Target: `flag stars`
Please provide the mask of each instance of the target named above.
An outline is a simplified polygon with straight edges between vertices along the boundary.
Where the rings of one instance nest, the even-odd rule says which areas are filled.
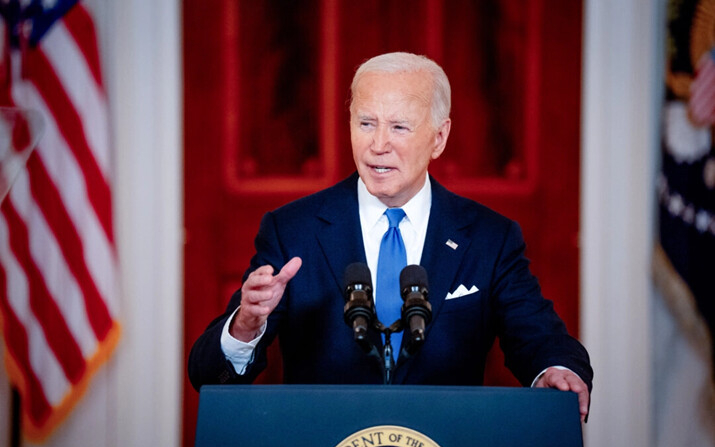
[[[683,202],[682,197],[678,194],[674,194],[669,197],[668,203],[668,209],[671,214],[676,216],[680,215],[683,210],[685,206]]]
[[[694,227],[699,233],[709,233],[715,235],[715,216],[711,210],[697,207],[691,203],[686,203],[680,194],[670,191],[666,178],[662,177],[658,179],[657,187],[661,203],[673,217],[679,218],[685,223]]]
[[[702,233],[708,230],[712,220],[711,216],[704,210],[700,210],[697,214],[695,220],[695,226],[698,231]]]

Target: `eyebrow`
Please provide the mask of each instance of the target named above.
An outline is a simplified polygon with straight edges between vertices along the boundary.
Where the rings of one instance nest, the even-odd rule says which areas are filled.
[[[393,120],[392,120],[387,121],[391,124],[399,124],[410,125],[411,123],[411,121],[407,119],[395,119]]]
[[[411,121],[406,118],[399,118],[395,119],[391,119],[387,121],[388,124],[393,125],[397,124],[400,125],[410,125]],[[358,120],[365,121],[374,121],[379,122],[379,120],[373,116],[366,114],[362,114],[358,113],[356,116]]]

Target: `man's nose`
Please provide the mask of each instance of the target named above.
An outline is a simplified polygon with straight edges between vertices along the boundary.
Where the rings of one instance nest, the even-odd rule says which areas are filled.
[[[373,135],[373,145],[372,149],[374,152],[379,154],[391,151],[391,146],[389,130],[386,126],[377,126],[377,127]]]

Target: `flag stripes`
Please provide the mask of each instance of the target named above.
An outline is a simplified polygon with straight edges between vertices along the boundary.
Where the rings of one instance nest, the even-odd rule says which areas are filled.
[[[108,140],[106,105],[103,98],[101,82],[97,80],[98,73],[92,73],[99,70],[98,61],[94,61],[95,67],[86,60],[86,51],[97,51],[95,46],[83,49],[72,44],[77,41],[73,39],[70,29],[59,22],[41,43],[44,55],[48,58],[48,62],[56,71],[57,77],[78,115],[89,145],[102,173],[105,178],[110,178]],[[74,12],[70,12],[69,16],[74,16]],[[73,49],[71,51],[62,49]],[[91,93],[87,94],[88,89]]]
[[[52,182],[57,188],[62,199],[63,204],[80,236],[83,247],[87,247],[85,251],[85,263],[91,270],[94,281],[111,309],[115,308],[116,285],[111,270],[101,267],[115,263],[111,239],[104,235],[102,226],[98,221],[95,213],[86,212],[91,206],[87,190],[89,182],[85,181],[82,170],[63,138],[54,120],[46,120],[45,136],[40,143],[36,153],[43,161],[43,165],[47,170]],[[45,102],[33,85],[25,83],[14,88],[14,97],[23,97],[25,102],[31,107],[42,112],[43,116],[52,116]],[[53,142],[53,150],[43,150],[44,140]]]
[[[84,132],[82,120],[54,70],[54,66],[49,63],[43,52],[37,51],[26,57],[24,62],[31,73],[38,73],[31,78],[34,86],[45,100],[50,112],[56,121],[63,138],[79,163],[88,185],[92,185],[92,189],[88,188],[89,198],[102,225],[106,234],[111,239],[112,229],[111,218],[111,193],[108,185],[98,165]]]
[[[51,295],[57,303],[62,318],[67,324],[84,357],[90,355],[96,348],[96,338],[93,330],[87,318],[86,306],[81,291],[63,258],[62,252],[54,234],[49,229],[39,215],[34,221],[35,229],[32,233],[36,239],[30,244],[34,260],[43,277],[48,279],[45,282]],[[9,198],[17,203],[32,203],[27,196],[28,180],[26,176],[20,176]],[[27,212],[23,221],[28,221]]]
[[[61,32],[66,29],[71,35],[78,48],[83,55],[82,59],[87,65],[99,90],[103,90],[103,85],[100,66],[99,55],[93,21],[85,8],[73,8],[65,17],[59,28],[55,28],[55,32]]]
[[[112,169],[107,116],[96,40],[91,17],[81,5],[75,4],[67,13],[43,32],[37,45],[26,48],[22,56],[16,48],[10,58],[12,73],[9,90],[4,93],[4,105],[38,110],[44,118],[45,133],[0,208],[0,328],[6,347],[6,362],[11,380],[22,396],[23,430],[29,439],[42,440],[62,421],[83,393],[96,369],[108,358],[118,339],[116,257],[113,234],[111,188]],[[59,0],[55,5],[66,10],[69,0]],[[46,18],[35,23],[47,24]]]
[[[12,205],[2,208],[3,215],[10,229],[11,238],[10,243],[11,250],[20,266],[26,272],[28,283],[28,292],[31,310],[48,335],[48,345],[55,355],[66,376],[71,382],[76,383],[84,372],[84,361],[79,349],[68,329],[58,309],[57,303],[52,300],[43,278],[30,252],[30,243],[27,229]]]
[[[83,258],[83,245],[75,228],[70,221],[66,211],[59,200],[57,192],[53,184],[49,180],[42,164],[36,157],[31,157],[28,163],[32,189],[32,198],[43,211],[45,217],[55,238],[66,258],[70,270],[77,279],[87,304],[87,312],[91,317],[90,321],[97,337],[102,339],[110,326],[110,318],[109,313],[99,293]]]

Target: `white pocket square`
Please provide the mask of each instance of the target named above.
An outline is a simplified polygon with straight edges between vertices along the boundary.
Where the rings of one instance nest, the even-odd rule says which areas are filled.
[[[447,294],[445,300],[455,299],[479,291],[477,287],[473,285],[469,290],[461,283],[458,288],[453,292]]]

